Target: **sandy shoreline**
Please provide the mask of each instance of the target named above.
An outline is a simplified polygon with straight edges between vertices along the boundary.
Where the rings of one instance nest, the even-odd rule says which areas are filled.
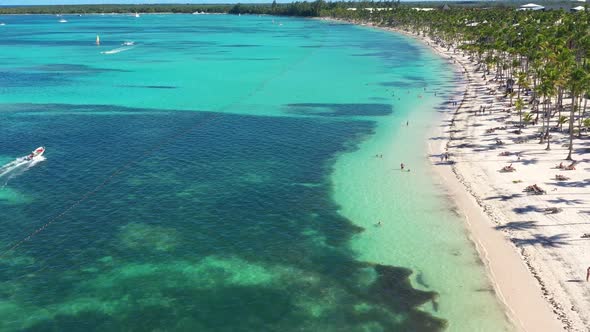
[[[548,152],[536,137],[519,143],[524,138],[533,136],[540,126],[525,128],[521,134],[514,133],[513,122],[519,119],[508,99],[502,98],[501,81],[493,81],[493,74],[484,79],[482,71],[477,71],[477,65],[458,51],[442,47],[429,38],[387,28],[382,29],[407,35],[421,41],[451,63],[464,78],[461,88],[464,93],[455,106],[448,104],[448,111],[433,126],[428,138],[437,137],[445,139],[427,140],[429,157],[435,174],[464,219],[472,241],[476,246],[498,298],[504,304],[507,314],[519,331],[590,331],[590,289],[585,281],[586,268],[590,265],[589,240],[580,236],[590,232],[590,208],[585,199],[584,189],[590,182],[588,178],[588,160],[584,158],[584,150],[573,156],[578,162],[576,171],[564,171],[552,168],[564,160],[568,149],[561,146],[567,134],[553,132],[553,149]],[[537,184],[548,192],[544,195],[533,195],[523,192],[524,187]],[[513,164],[517,172],[499,172],[507,164]],[[571,178],[566,183],[554,180],[556,173]],[[441,162],[439,155],[444,152],[450,153],[450,162]],[[574,146],[583,147],[583,141],[574,140]],[[546,209],[557,209],[558,213],[548,213]],[[479,111],[484,105],[487,111],[484,115]],[[523,112],[530,111],[528,103]],[[508,156],[498,156],[502,151]],[[505,144],[496,144],[498,139]]]
[[[429,140],[428,148],[435,172],[464,217],[472,239],[485,264],[491,281],[499,298],[507,308],[507,313],[518,329],[526,331],[588,331],[588,320],[581,314],[590,312],[587,292],[582,281],[586,267],[573,250],[563,250],[565,239],[590,231],[590,227],[583,225],[589,217],[546,214],[541,207],[534,208],[525,222],[521,215],[528,212],[532,203],[538,203],[538,196],[522,193],[522,188],[532,184],[543,183],[556,173],[550,168],[561,161],[566,155],[563,148],[545,151],[545,144],[527,143],[526,152],[522,144],[503,144],[500,149],[495,146],[495,137],[487,137],[488,131],[494,128],[510,127],[502,124],[514,119],[515,112],[512,106],[512,116],[502,110],[509,109],[509,100],[495,98],[502,95],[499,83],[484,80],[482,72],[476,72],[476,64],[459,53],[441,47],[426,37],[420,37],[400,31],[394,31],[409,35],[427,44],[439,54],[453,62],[465,72],[464,96],[455,110],[447,113],[442,120],[443,126],[434,126],[430,137],[445,137],[449,140]],[[571,236],[556,236],[555,230],[534,226],[545,222],[540,219],[550,219],[548,224],[553,225],[578,221],[579,227],[573,227]],[[500,134],[498,138],[503,141],[532,134],[532,128],[522,134]],[[529,164],[526,155],[540,154],[546,155],[542,167],[537,159]],[[504,173],[498,171],[503,167],[512,163],[516,164],[517,173]],[[438,157],[443,151],[450,154],[450,163],[441,163]],[[485,115],[476,115],[483,105],[492,112]],[[558,207],[561,201],[549,199],[548,207]],[[583,196],[568,197],[567,200],[584,201],[583,193],[577,193]],[[579,181],[583,182],[583,165],[578,165]],[[564,287],[563,281],[568,280],[579,287]],[[511,156],[499,157],[500,152],[508,151]],[[517,152],[521,154],[522,160],[515,160]],[[537,169],[524,170],[529,165]],[[563,273],[568,266],[570,273]],[[507,118],[498,119],[500,114]],[[488,94],[495,90],[498,94]]]

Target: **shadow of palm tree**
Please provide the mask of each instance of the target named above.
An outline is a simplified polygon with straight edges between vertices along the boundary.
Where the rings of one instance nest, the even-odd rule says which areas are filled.
[[[501,201],[507,201],[516,198],[522,197],[524,195],[519,193],[515,193],[513,194],[507,195],[503,195],[491,196],[484,199],[486,200],[490,200],[497,199]]]
[[[559,197],[557,198],[548,200],[548,202],[556,204],[563,203],[567,204],[565,205],[570,205],[583,204],[584,202],[584,200],[578,199],[567,199]]]
[[[513,209],[514,212],[518,214],[524,214],[532,212],[542,212],[543,210],[535,206],[531,205],[528,205],[524,207],[518,207]]]
[[[517,246],[532,245],[540,245],[544,247],[548,247],[557,248],[562,246],[568,244],[567,237],[569,237],[565,234],[559,234],[551,236],[547,236],[540,234],[534,234],[532,238],[515,238],[511,239],[513,243]]]
[[[495,227],[495,229],[500,230],[508,229],[511,230],[520,230],[533,229],[537,228],[536,222],[534,221],[518,221],[514,222],[510,222],[504,225],[500,225]]]
[[[586,179],[582,181],[577,181],[557,182],[553,183],[554,185],[562,187],[567,187],[571,188],[576,187],[583,187],[590,186],[590,179]]]
[[[456,148],[471,148],[476,146],[475,144],[469,143],[461,143],[463,144],[459,144],[454,147]]]

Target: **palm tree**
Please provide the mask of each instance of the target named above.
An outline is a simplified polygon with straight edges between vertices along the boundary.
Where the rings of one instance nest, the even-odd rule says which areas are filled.
[[[519,116],[519,123],[517,132],[519,135],[522,131],[523,124],[523,120],[522,111],[524,107],[524,102],[522,98],[518,97],[515,102],[515,108]]]
[[[517,99],[519,99],[521,94],[521,91],[524,89],[528,89],[529,87],[528,79],[526,75],[526,72],[522,71],[521,71],[517,73],[517,80],[516,82],[518,86],[517,95]]]
[[[557,123],[556,127],[560,127],[559,128],[561,132],[563,125],[564,124],[567,122],[568,122],[568,117],[562,115],[558,117]]]
[[[590,128],[590,118],[587,118],[582,121],[582,126],[587,130],[589,130]]]
[[[572,97],[572,104],[570,112],[569,123],[569,140],[568,155],[565,160],[572,160],[573,143],[574,127],[574,117],[578,107],[577,103],[578,99],[577,96],[581,91],[582,85],[584,82],[585,73],[582,69],[578,67],[571,74],[570,78],[570,82]]]
[[[515,90],[507,94],[511,107],[516,97],[514,105],[519,117],[517,133],[521,133],[525,124],[536,123],[542,115],[542,125],[539,143],[547,143],[546,149],[550,149],[549,133],[552,128],[562,129],[567,122],[570,138],[568,159],[572,158],[574,127],[577,118],[578,134],[582,134],[582,127],[587,128],[586,98],[590,93],[590,21],[590,11],[573,15],[568,13],[556,11],[540,12],[517,12],[508,8],[496,8],[484,11],[458,8],[447,11],[436,11],[424,12],[398,6],[389,11],[375,12],[370,16],[363,10],[352,11],[340,10],[339,14],[347,17],[394,25],[405,30],[429,36],[447,48],[454,47],[472,58],[483,74],[495,74],[497,78],[512,80],[517,86]],[[531,88],[533,92],[529,101],[532,106],[532,112],[523,113],[526,98],[521,98],[524,90]],[[325,5],[323,11],[335,11],[331,5]],[[372,7],[371,3],[363,2],[361,6]],[[571,106],[565,102],[571,97]]]
[[[532,122],[533,120],[533,115],[529,112],[525,112],[522,121],[526,124],[528,124]]]

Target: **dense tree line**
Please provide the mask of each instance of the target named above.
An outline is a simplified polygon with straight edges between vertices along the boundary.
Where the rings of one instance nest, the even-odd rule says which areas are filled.
[[[288,16],[311,17],[316,17],[321,15],[321,10],[329,8],[331,9],[341,5],[334,3],[330,3],[326,4],[323,0],[318,0],[314,2],[309,2],[305,1],[301,2],[295,2],[287,4],[277,4],[275,0],[271,5],[264,4],[262,5],[251,5],[237,4],[233,6],[229,12],[231,14],[260,14],[277,15]]]
[[[436,5],[431,2],[408,2],[400,3],[400,0],[384,1],[350,1],[328,2],[321,0],[310,2],[304,1],[300,2],[276,4],[276,0],[271,3],[252,4],[149,4],[125,5],[111,4],[89,5],[59,5],[37,6],[0,6],[0,14],[68,14],[101,13],[128,13],[132,12],[151,13],[191,13],[195,12],[218,13],[249,14],[266,14],[300,16],[306,17],[323,15],[320,10],[335,11],[353,7],[360,9],[364,8],[429,7]],[[513,8],[527,0],[485,1],[480,1],[467,0],[450,2],[454,8],[489,8],[508,7]],[[539,0],[537,3],[550,7],[566,7],[571,5],[571,1]]]
[[[103,4],[99,5],[62,5],[40,6],[26,6],[0,7],[0,14],[78,14],[101,13],[157,13],[192,13],[196,12],[217,13],[227,13],[232,7],[232,5],[217,5],[195,4],[172,4],[136,5],[116,5]]]

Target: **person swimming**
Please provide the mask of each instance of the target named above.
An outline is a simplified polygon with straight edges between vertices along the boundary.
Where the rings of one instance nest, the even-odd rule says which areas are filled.
[[[404,163],[401,163],[400,166],[401,170],[403,171],[405,167]]]

